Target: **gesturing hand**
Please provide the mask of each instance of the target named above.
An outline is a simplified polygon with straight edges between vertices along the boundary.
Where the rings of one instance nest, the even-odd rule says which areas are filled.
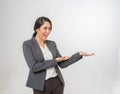
[[[63,60],[67,60],[71,57],[68,56],[62,56]]]
[[[59,62],[67,60],[71,57],[67,56],[61,56],[63,57],[56,58],[57,62]]]
[[[91,56],[96,54],[93,53],[89,53],[82,51],[81,51],[78,53],[82,56]]]

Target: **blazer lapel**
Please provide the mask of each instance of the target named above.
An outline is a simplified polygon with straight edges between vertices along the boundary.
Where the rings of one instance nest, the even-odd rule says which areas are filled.
[[[40,48],[38,43],[34,37],[32,37],[32,41],[33,47],[35,51],[36,57],[37,60],[40,61],[42,60],[43,62],[45,60],[43,54],[41,50],[41,48]],[[55,49],[51,42],[47,40],[45,41],[48,48],[52,54],[54,59],[55,57],[56,59],[56,54]]]
[[[34,50],[35,50],[36,58],[38,61],[42,61],[40,60],[44,61],[44,57],[42,52],[40,48],[38,43],[34,37],[32,37],[32,42]]]
[[[55,49],[53,45],[50,41],[46,40],[46,44],[53,56],[53,58],[56,58],[56,54]]]

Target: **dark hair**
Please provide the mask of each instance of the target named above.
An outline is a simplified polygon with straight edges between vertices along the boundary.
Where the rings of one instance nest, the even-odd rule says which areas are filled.
[[[35,21],[34,28],[35,33],[34,31],[33,36],[34,37],[35,37],[37,33],[36,30],[37,29],[41,27],[44,23],[45,22],[49,22],[51,26],[51,31],[52,29],[52,23],[49,18],[45,17],[40,17]]]

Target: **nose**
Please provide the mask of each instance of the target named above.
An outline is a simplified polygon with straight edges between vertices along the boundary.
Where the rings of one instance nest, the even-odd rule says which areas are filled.
[[[45,32],[49,34],[51,31],[50,29],[46,29],[48,30]]]

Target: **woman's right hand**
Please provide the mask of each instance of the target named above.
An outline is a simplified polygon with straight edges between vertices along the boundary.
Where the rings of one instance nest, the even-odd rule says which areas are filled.
[[[57,63],[58,62],[61,62],[69,59],[71,57],[67,56],[61,56],[63,57],[56,58]]]

